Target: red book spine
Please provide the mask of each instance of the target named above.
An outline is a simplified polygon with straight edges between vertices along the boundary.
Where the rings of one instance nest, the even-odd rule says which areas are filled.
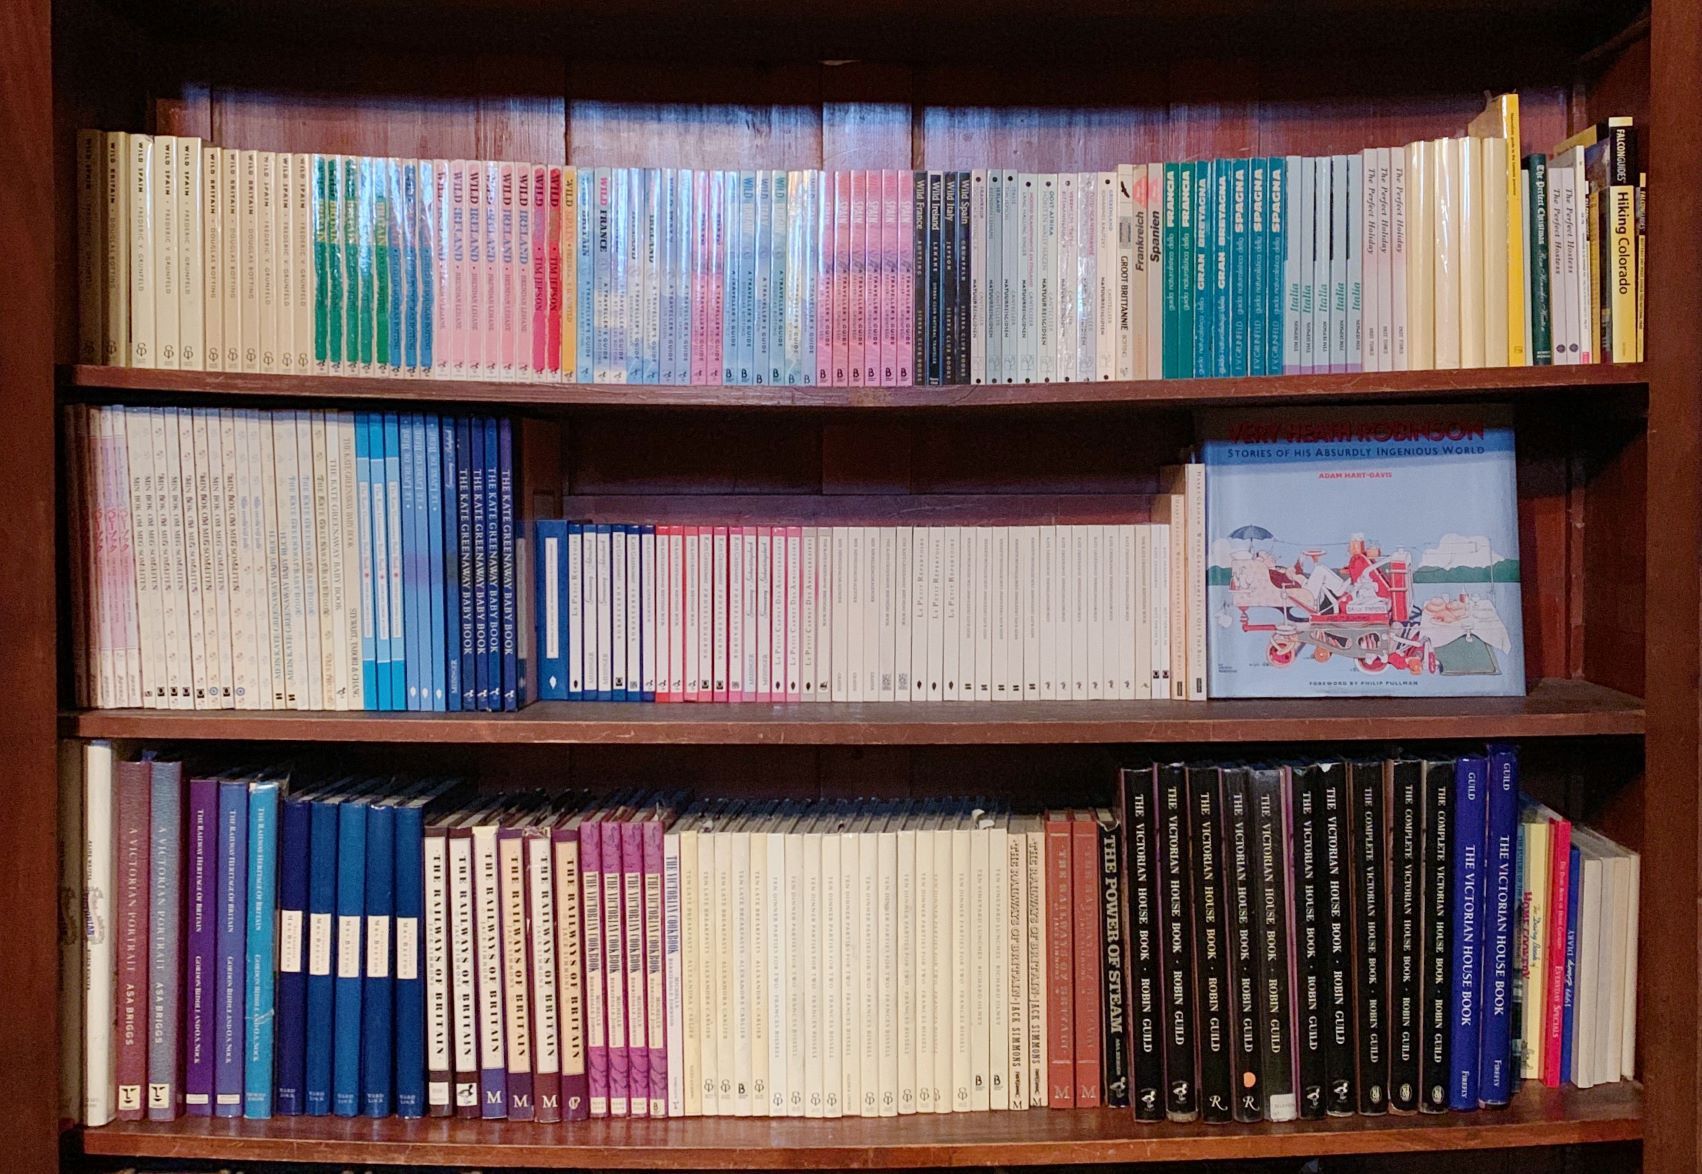
[[[1077,812],[1071,824],[1072,929],[1074,996],[1075,1107],[1094,1108],[1101,1104],[1101,996],[1103,992],[1100,894],[1097,882],[1100,876],[1099,831],[1091,812]]]
[[[1074,965],[1072,888],[1072,827],[1067,813],[1048,813],[1044,828],[1046,883],[1048,1026],[1048,1055],[1049,1107],[1070,1108],[1075,1104],[1074,1015]]]
[[[1543,1061],[1543,1084],[1548,1087],[1560,1087],[1563,1075],[1560,1070],[1566,961],[1566,938],[1570,912],[1568,908],[1571,825],[1566,819],[1556,819],[1551,822],[1552,834],[1549,919],[1550,939],[1548,949],[1549,972],[1547,976],[1546,1015]]]
[[[117,1037],[117,1119],[138,1121],[144,1118],[147,1071],[148,939],[149,898],[150,768],[148,762],[121,762],[115,775],[114,830],[117,848],[114,876],[117,937],[117,981],[115,997]]]

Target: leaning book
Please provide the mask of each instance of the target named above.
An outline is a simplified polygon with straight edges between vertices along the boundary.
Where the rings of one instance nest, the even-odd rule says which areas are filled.
[[[1524,686],[1513,430],[1505,409],[1466,406],[1458,408],[1317,408],[1203,413],[1200,432],[1207,474],[1209,686],[1211,697],[1522,695]]]

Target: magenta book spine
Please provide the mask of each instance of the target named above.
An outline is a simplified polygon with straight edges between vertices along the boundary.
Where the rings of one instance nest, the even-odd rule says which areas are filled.
[[[649,1116],[650,1068],[648,1052],[644,906],[645,868],[644,836],[646,821],[636,814],[620,825],[622,862],[622,919],[627,1047],[628,1110],[631,1117]]]
[[[605,1035],[602,915],[602,878],[600,821],[588,818],[580,827],[580,849],[585,1005],[585,1039],[587,1072],[588,1114],[593,1117],[608,1117],[608,1054]]]
[[[608,1115],[615,1117],[628,1116],[629,1071],[623,914],[624,864],[622,849],[622,818],[618,817],[602,822],[600,829],[602,872],[603,974],[605,985]]]
[[[665,941],[663,919],[663,854],[665,829],[672,820],[672,812],[654,812],[643,822],[644,926],[644,971],[646,990],[646,1051],[648,1062],[649,1111],[652,1117],[667,1116],[669,1060],[666,1044],[667,1009],[663,974]]]

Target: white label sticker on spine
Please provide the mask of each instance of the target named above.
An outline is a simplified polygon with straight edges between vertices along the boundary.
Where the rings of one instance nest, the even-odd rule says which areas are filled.
[[[284,973],[300,973],[302,966],[302,910],[280,910],[279,917],[279,972]]]
[[[337,976],[341,978],[359,978],[361,974],[361,935],[363,918],[358,915],[338,917]]]
[[[404,981],[416,980],[419,976],[419,919],[412,917],[397,917],[395,923],[396,961],[396,979]]]
[[[366,972],[369,977],[378,978],[389,978],[390,970],[389,960],[390,952],[390,918],[386,916],[371,916],[367,918]]]
[[[312,913],[309,917],[309,973],[315,975],[330,975],[331,969],[332,915],[328,913]]]

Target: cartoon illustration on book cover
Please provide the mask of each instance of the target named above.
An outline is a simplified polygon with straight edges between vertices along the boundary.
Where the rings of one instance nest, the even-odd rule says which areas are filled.
[[[1513,437],[1507,414],[1497,409],[1321,408],[1208,414],[1202,419],[1207,483],[1210,692],[1213,697],[1268,697],[1330,694],[1455,695],[1520,695],[1524,690]]]

